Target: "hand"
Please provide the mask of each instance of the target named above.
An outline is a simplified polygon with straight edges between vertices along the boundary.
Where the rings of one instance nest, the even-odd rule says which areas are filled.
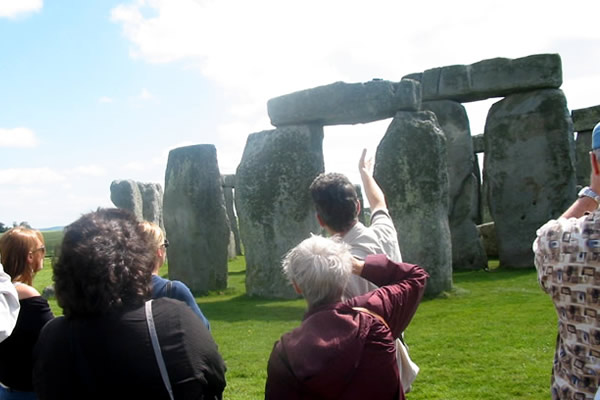
[[[367,148],[363,149],[362,154],[359,161],[359,171],[361,174],[363,173],[369,176],[373,176],[373,171],[374,165],[372,156],[367,159],[366,158]]]
[[[362,272],[365,263],[364,261],[353,257],[352,260],[352,273],[360,276]]]

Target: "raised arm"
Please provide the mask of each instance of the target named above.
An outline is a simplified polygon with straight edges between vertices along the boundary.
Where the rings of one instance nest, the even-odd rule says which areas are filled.
[[[385,196],[381,189],[373,177],[373,158],[366,159],[367,150],[364,148],[359,163],[359,170],[361,178],[363,184],[363,188],[371,209],[371,213],[378,209],[386,208]]]
[[[349,300],[348,303],[352,306],[364,307],[382,316],[389,325],[394,337],[398,337],[405,330],[415,313],[424,292],[428,274],[424,269],[416,265],[393,262],[384,255],[368,255],[361,270],[361,276],[379,286],[376,290]],[[355,266],[354,271],[358,271]]]
[[[599,204],[591,197],[584,196],[577,199],[561,216],[564,218],[572,218],[570,217],[578,218],[582,216],[587,212],[591,212],[598,208]],[[590,154],[591,171],[590,182],[590,189],[597,194],[600,194],[600,171],[595,153],[592,151]]]

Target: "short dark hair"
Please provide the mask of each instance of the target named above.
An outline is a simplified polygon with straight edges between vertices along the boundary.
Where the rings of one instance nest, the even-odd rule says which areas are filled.
[[[150,286],[153,261],[153,244],[148,240],[134,214],[127,210],[112,208],[104,209],[100,208],[96,211],[86,214],[65,228],[63,240],[58,258],[53,269],[53,276],[57,300],[67,318],[97,314],[102,314],[115,310],[142,305],[150,295]]]
[[[358,209],[358,196],[355,187],[344,174],[337,173],[322,173],[315,178],[310,186],[311,195],[317,212],[326,225],[336,232],[344,232],[350,229],[357,219]]]

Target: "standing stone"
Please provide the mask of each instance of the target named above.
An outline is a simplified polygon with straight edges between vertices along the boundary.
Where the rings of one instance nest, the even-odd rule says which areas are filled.
[[[143,220],[143,206],[142,197],[137,182],[130,180],[114,180],[111,184],[110,188],[111,194],[111,200],[116,207],[132,211],[138,219]]]
[[[230,229],[233,235],[233,247],[235,255],[242,255],[242,253],[238,223],[237,217],[235,213],[234,206],[234,195],[235,179],[235,175],[231,174],[222,176],[223,184],[223,189],[226,208],[228,218],[230,225]]]
[[[478,225],[477,228],[482,239],[486,253],[489,258],[499,258],[497,243],[494,221],[482,224]]]
[[[434,114],[428,111],[421,112],[398,112],[392,121],[377,149],[374,176],[385,194],[391,216],[397,229],[400,248],[405,261],[419,265],[426,269],[430,275],[426,290],[427,295],[436,295],[452,288],[452,259],[451,240],[448,219],[448,182],[446,140]]]
[[[521,268],[533,266],[534,256],[532,250],[532,243],[536,236],[536,230],[550,219],[558,217],[573,201],[575,197],[574,143],[571,119],[563,92],[557,88],[512,95],[494,104],[489,111],[485,128],[485,145],[484,180],[490,211],[495,222],[500,266]]]
[[[236,171],[236,206],[246,261],[246,290],[249,295],[282,298],[298,297],[281,271],[281,261],[286,252],[309,236],[311,232],[319,232],[319,228],[309,191],[309,187],[314,178],[324,170],[323,154],[322,150],[323,130],[322,126],[299,125],[255,133],[248,136],[241,162]]]
[[[474,218],[473,219],[476,225],[482,224],[483,218],[483,212],[482,185],[481,172],[478,158],[476,156],[474,159],[472,173],[476,180],[477,184],[477,188],[476,193],[473,199],[473,204],[472,209],[475,210]]]
[[[477,134],[479,135],[474,135],[472,136],[473,148],[473,152],[476,153],[483,153],[484,151],[484,135],[482,134]]]
[[[576,184],[582,186],[586,186],[590,183],[591,169],[589,155],[592,145],[592,130],[586,130],[577,132],[577,137],[575,141],[576,178]]]
[[[206,144],[178,148],[170,151],[165,176],[164,211],[165,228],[171,244],[169,248],[169,278],[180,280],[187,284],[194,293],[204,294],[210,290],[224,289],[227,285],[227,250],[229,239],[229,228],[215,146]]]
[[[487,267],[487,258],[475,224],[478,213],[476,209],[472,209],[478,190],[476,177],[472,174],[473,165],[475,158],[472,138],[470,132],[469,122],[465,108],[459,103],[447,100],[441,101],[423,102],[423,109],[435,113],[437,120],[445,135],[446,141],[449,190],[449,221],[452,240],[452,252],[453,268],[465,268],[478,269]]]
[[[163,214],[163,193],[162,186],[157,183],[138,183],[139,190],[142,198],[143,219],[147,221],[152,222],[158,225],[164,230]]]

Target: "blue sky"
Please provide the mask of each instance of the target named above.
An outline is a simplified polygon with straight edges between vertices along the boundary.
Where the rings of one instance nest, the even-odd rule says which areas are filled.
[[[27,221],[36,228],[64,225],[98,206],[110,206],[110,183],[117,178],[163,183],[168,150],[184,145],[210,143],[216,145],[221,173],[233,173],[239,162],[248,133],[271,129],[266,110],[267,99],[286,93],[338,81],[363,82],[376,78],[399,80],[406,74],[444,65],[467,64],[494,57],[516,58],[539,53],[560,53],[563,63],[563,87],[571,110],[600,104],[600,36],[596,20],[600,6],[597,2],[581,1],[562,2],[484,1],[436,1],[407,2],[387,0],[358,1],[192,0],[96,0],[76,1],[0,0],[0,223]],[[363,146],[374,151],[389,121],[363,125],[325,128],[325,169],[346,173],[357,182],[356,165]],[[490,101],[466,105],[474,133],[481,133]]]

